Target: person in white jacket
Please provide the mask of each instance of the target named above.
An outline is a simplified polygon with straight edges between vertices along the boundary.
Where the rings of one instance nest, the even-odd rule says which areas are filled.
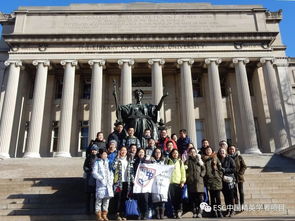
[[[113,186],[113,178],[114,180],[113,174],[109,167],[109,164],[107,156],[108,156],[106,151],[105,150],[101,150],[99,154],[99,158],[96,161],[94,165],[93,172],[92,171],[93,176],[96,180],[96,197],[95,210],[97,218],[97,221],[108,221],[108,217],[107,217],[110,198],[114,197]]]

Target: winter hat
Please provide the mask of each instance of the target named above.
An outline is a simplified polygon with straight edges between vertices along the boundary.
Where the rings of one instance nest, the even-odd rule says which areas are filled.
[[[109,143],[109,145],[114,144],[115,144],[116,147],[117,145],[117,141],[115,140],[110,140]]]
[[[91,147],[91,151],[94,150],[98,151],[99,149],[99,147],[95,144],[94,143]]]

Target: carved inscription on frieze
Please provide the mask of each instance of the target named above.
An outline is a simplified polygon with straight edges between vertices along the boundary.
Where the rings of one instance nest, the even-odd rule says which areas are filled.
[[[90,33],[104,34],[125,33],[189,33],[212,32],[223,32],[235,30],[235,32],[244,31],[251,31],[255,30],[253,19],[253,15],[244,14],[240,15],[234,14],[213,14],[209,13],[199,14],[154,14],[143,13],[139,14],[114,14],[92,15],[59,15],[44,17],[46,16],[31,16],[27,18],[24,28],[24,32],[29,33],[56,33]]]

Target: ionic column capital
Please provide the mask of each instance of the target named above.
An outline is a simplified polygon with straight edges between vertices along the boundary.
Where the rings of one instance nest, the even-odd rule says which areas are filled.
[[[149,59],[148,62],[150,68],[154,63],[157,63],[162,66],[163,65],[165,64],[165,60],[163,59]]]
[[[260,63],[263,64],[264,64],[268,61],[269,61],[273,64],[275,62],[275,58],[270,57],[268,58],[260,58]]]
[[[233,58],[233,60],[232,60],[234,64],[236,64],[240,62],[243,62],[245,64],[249,63],[250,60],[247,58]]]
[[[38,66],[38,64],[43,64],[43,66],[48,67],[50,66],[50,61],[48,60],[35,60],[31,63],[35,66]]]
[[[64,66],[69,63],[70,64],[73,66],[77,66],[78,65],[78,61],[76,60],[63,60],[59,63],[62,63],[60,64]]]
[[[134,64],[135,63],[133,59],[122,59],[118,60],[119,67],[121,68],[122,67],[124,63],[126,63],[130,66],[132,67]]]
[[[6,66],[11,66],[9,65],[13,64],[17,67],[22,67],[23,65],[22,66],[22,61],[18,60],[8,60],[4,62],[5,67]]]
[[[208,58],[206,59],[205,60],[205,64],[207,64],[207,65],[214,62],[217,66],[218,65],[222,62],[222,59],[220,58]]]
[[[105,60],[89,60],[88,63],[91,67],[91,69],[93,65],[96,64],[97,64],[102,67],[105,68],[105,62],[106,64]]]
[[[283,57],[281,58],[276,58],[274,64],[275,65],[278,67],[288,67],[289,65],[288,59]]]
[[[194,59],[186,58],[185,59],[183,58],[179,59],[177,61],[178,66],[183,64],[187,62],[190,66],[191,65],[194,63]]]

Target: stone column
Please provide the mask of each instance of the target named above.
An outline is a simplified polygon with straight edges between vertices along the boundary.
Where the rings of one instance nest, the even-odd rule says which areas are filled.
[[[40,152],[39,154],[40,148],[41,138],[43,118],[44,112],[44,108],[46,91],[47,79],[48,69],[50,62],[46,60],[37,60],[33,61],[33,65],[37,66],[37,70],[35,79],[33,99],[33,104],[30,123],[30,129],[29,127],[27,146],[26,151],[24,155],[25,158],[40,158]]]
[[[260,62],[262,64],[263,70],[263,74],[266,88],[266,92],[268,101],[269,108],[271,120],[271,126],[272,130],[276,148],[276,152],[286,148],[289,146],[288,141],[287,134],[284,123],[283,119],[282,110],[281,98],[280,97],[278,86],[275,69],[274,69],[273,65],[274,59],[272,58],[262,58],[261,57]]]
[[[160,100],[163,95],[163,85],[162,66],[164,65],[165,61],[162,59],[150,59],[149,58],[148,63],[152,71],[152,103],[154,104],[158,104]],[[162,107],[160,111],[159,112],[159,118],[164,120],[164,105],[162,105]]]
[[[18,89],[20,73],[22,62],[18,60],[12,61],[14,60],[9,60],[5,62],[5,66],[9,66],[9,73],[7,85],[6,92],[4,99],[3,107],[2,112],[0,124],[0,158],[10,158],[9,153],[10,143],[12,132],[14,116]]]
[[[194,62],[194,60],[192,59],[178,59],[177,62],[179,66],[181,71],[181,75],[180,80],[183,96],[183,108],[184,112],[181,113],[185,122],[186,127],[188,134],[191,138],[195,146],[196,144],[197,146],[196,133],[195,119],[194,104],[193,92],[192,81],[191,66]]]
[[[105,65],[105,61],[103,60],[91,60],[88,62],[92,69],[91,88],[90,105],[90,109],[89,130],[89,141],[96,138],[96,133],[100,131],[101,131],[102,101],[102,95],[103,89],[102,91],[103,84],[102,86],[103,76],[103,69]]]
[[[70,152],[71,135],[73,106],[74,98],[74,90],[75,72],[75,68],[78,64],[76,60],[65,60],[61,61],[61,63],[65,68],[64,76],[63,81],[63,85],[61,105],[61,110],[60,125],[58,139],[57,151],[55,155],[55,157],[71,157]]]
[[[295,102],[293,94],[291,82],[290,80],[288,67],[289,67],[288,59],[283,57],[281,58],[277,58],[274,64],[276,68],[277,72],[277,76],[279,88],[279,90],[281,93],[282,106],[283,114],[285,125],[285,127],[287,131],[289,143],[290,145],[288,146],[293,146],[295,143],[295,119],[294,115],[295,111]]]
[[[257,138],[253,113],[248,81],[246,68],[246,64],[249,63],[249,59],[245,58],[234,58],[233,61],[235,68],[237,89],[241,118],[241,122],[245,148],[245,153],[256,154],[262,154],[258,148]]]
[[[123,106],[124,105],[132,103],[132,70],[131,72],[132,67],[134,64],[134,60],[130,59],[121,59],[123,60],[118,60],[119,67],[121,68],[121,91],[120,102]]]
[[[218,66],[222,61],[221,59],[211,58],[210,59],[206,59],[205,62],[208,66],[208,75],[209,89],[210,107],[211,115],[212,115],[211,119],[213,131],[213,136],[214,140],[210,142],[214,144],[214,148],[217,150],[219,146],[219,141],[226,139],[225,126],[224,116],[223,111],[223,106],[221,90],[219,74]]]

